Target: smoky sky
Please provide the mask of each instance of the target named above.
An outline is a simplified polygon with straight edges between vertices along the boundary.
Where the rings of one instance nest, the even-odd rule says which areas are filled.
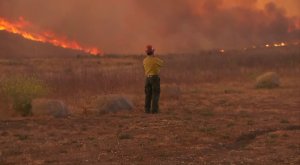
[[[85,45],[98,47],[108,53],[142,53],[146,44],[153,44],[160,53],[186,52],[196,52],[203,49],[226,48],[239,48],[268,43],[295,40],[300,40],[299,20],[300,15],[293,15],[289,14],[289,8],[282,5],[285,1],[267,0],[263,4],[257,0],[109,0],[8,0],[0,0],[0,16],[9,20],[17,20],[21,16],[28,21],[38,27],[37,31],[41,31],[45,29],[50,30],[56,33],[78,41]],[[294,4],[299,4],[299,0],[289,0],[289,5]]]

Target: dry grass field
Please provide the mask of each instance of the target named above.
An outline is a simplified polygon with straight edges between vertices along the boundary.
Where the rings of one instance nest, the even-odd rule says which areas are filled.
[[[114,55],[102,57],[73,57],[0,59],[1,82],[12,76],[34,76],[41,80],[47,87],[47,94],[42,98],[61,100],[69,107],[70,115],[66,118],[58,118],[43,116],[20,117],[12,108],[10,103],[1,93],[0,124],[0,165],[27,164],[31,165],[48,164],[90,165],[97,164],[151,164],[155,165],[164,164],[224,164],[300,164],[300,54],[299,47],[291,48],[281,48],[241,51],[229,51],[222,54],[215,52],[203,52],[193,55],[167,55],[161,56],[165,62],[161,77],[162,89],[160,105],[160,113],[156,115],[148,115],[143,113],[144,89],[144,79],[142,63],[143,56],[130,56]],[[126,111],[114,113],[98,113],[93,110],[91,103],[96,96],[111,95],[123,95],[131,99],[135,107],[131,112]],[[255,89],[255,78],[268,71],[276,72],[280,77],[281,84],[279,88],[269,89]]]

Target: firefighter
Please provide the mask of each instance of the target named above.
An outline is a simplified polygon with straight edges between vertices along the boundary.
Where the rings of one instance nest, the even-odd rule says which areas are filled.
[[[160,75],[159,77],[160,70],[163,65],[163,60],[162,60],[154,55],[155,50],[151,45],[147,45],[145,53],[146,51],[147,56],[143,61],[144,69],[146,78],[145,85],[145,112],[148,113],[152,113],[154,114],[159,112],[159,108],[160,88]]]

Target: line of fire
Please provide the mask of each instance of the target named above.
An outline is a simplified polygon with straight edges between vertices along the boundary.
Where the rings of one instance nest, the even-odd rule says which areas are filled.
[[[103,55],[103,51],[95,47],[89,47],[81,45],[80,43],[74,40],[71,40],[66,37],[62,36],[60,36],[51,31],[45,30],[44,30],[40,32],[33,32],[28,29],[36,29],[36,27],[31,23],[27,21],[22,17],[21,18],[20,16],[18,21],[10,21],[0,17],[0,31],[2,30],[19,35],[26,39],[38,42],[47,43],[60,47],[70,49],[77,50],[93,55],[98,56]],[[289,41],[286,41],[282,42],[267,43],[264,45],[255,45],[248,47],[244,48],[243,50],[247,50],[259,48],[268,48],[281,47],[285,47],[289,45],[299,45],[299,41],[287,42]],[[228,50],[221,48],[217,51],[222,54],[226,52]],[[299,25],[298,21],[296,24],[297,30],[299,26]]]
[[[30,40],[39,42],[52,44],[52,45],[64,48],[82,51],[89,54],[98,56],[102,54],[101,50],[95,47],[90,47],[84,46],[77,42],[78,41],[71,40],[66,37],[62,36],[58,36],[58,35],[50,31],[35,32],[31,32],[29,29],[35,28],[36,27],[22,17],[19,18],[19,20],[15,22],[9,21],[5,19],[0,17],[0,30],[4,30],[8,32],[20,35],[24,38]]]

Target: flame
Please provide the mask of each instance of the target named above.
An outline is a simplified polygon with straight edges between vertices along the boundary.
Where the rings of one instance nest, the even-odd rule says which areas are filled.
[[[299,45],[299,41],[296,41],[292,42],[283,42],[271,43],[267,43],[263,45],[254,45],[250,47],[246,47],[242,50],[246,50],[245,51],[250,49],[263,48],[270,48],[281,47],[285,47],[294,45],[295,46]]]
[[[283,42],[279,43],[276,43],[272,46],[277,47],[285,47],[287,44]]]
[[[296,31],[299,31],[300,29],[300,18],[296,18],[298,19],[295,19],[294,23],[289,25],[288,30],[289,33]]]
[[[4,19],[0,17],[0,30],[2,31],[4,30],[8,32],[20,35],[24,38],[30,40],[45,43],[49,43],[55,46],[57,46],[70,49],[83,51],[90,54],[95,55],[100,55],[101,51],[97,48],[91,47],[86,47],[79,44],[78,42],[70,40],[65,37],[58,36],[52,32],[48,31],[41,32],[37,33],[38,32],[32,32],[27,29],[37,29],[30,23],[28,22],[23,18],[21,16],[17,22],[11,22]]]
[[[295,22],[295,28],[296,30],[300,30],[300,18],[298,18]]]
[[[265,45],[266,48],[277,47],[283,47],[288,46],[288,43],[282,42],[278,43],[268,44]],[[292,44],[295,45],[297,44]]]

